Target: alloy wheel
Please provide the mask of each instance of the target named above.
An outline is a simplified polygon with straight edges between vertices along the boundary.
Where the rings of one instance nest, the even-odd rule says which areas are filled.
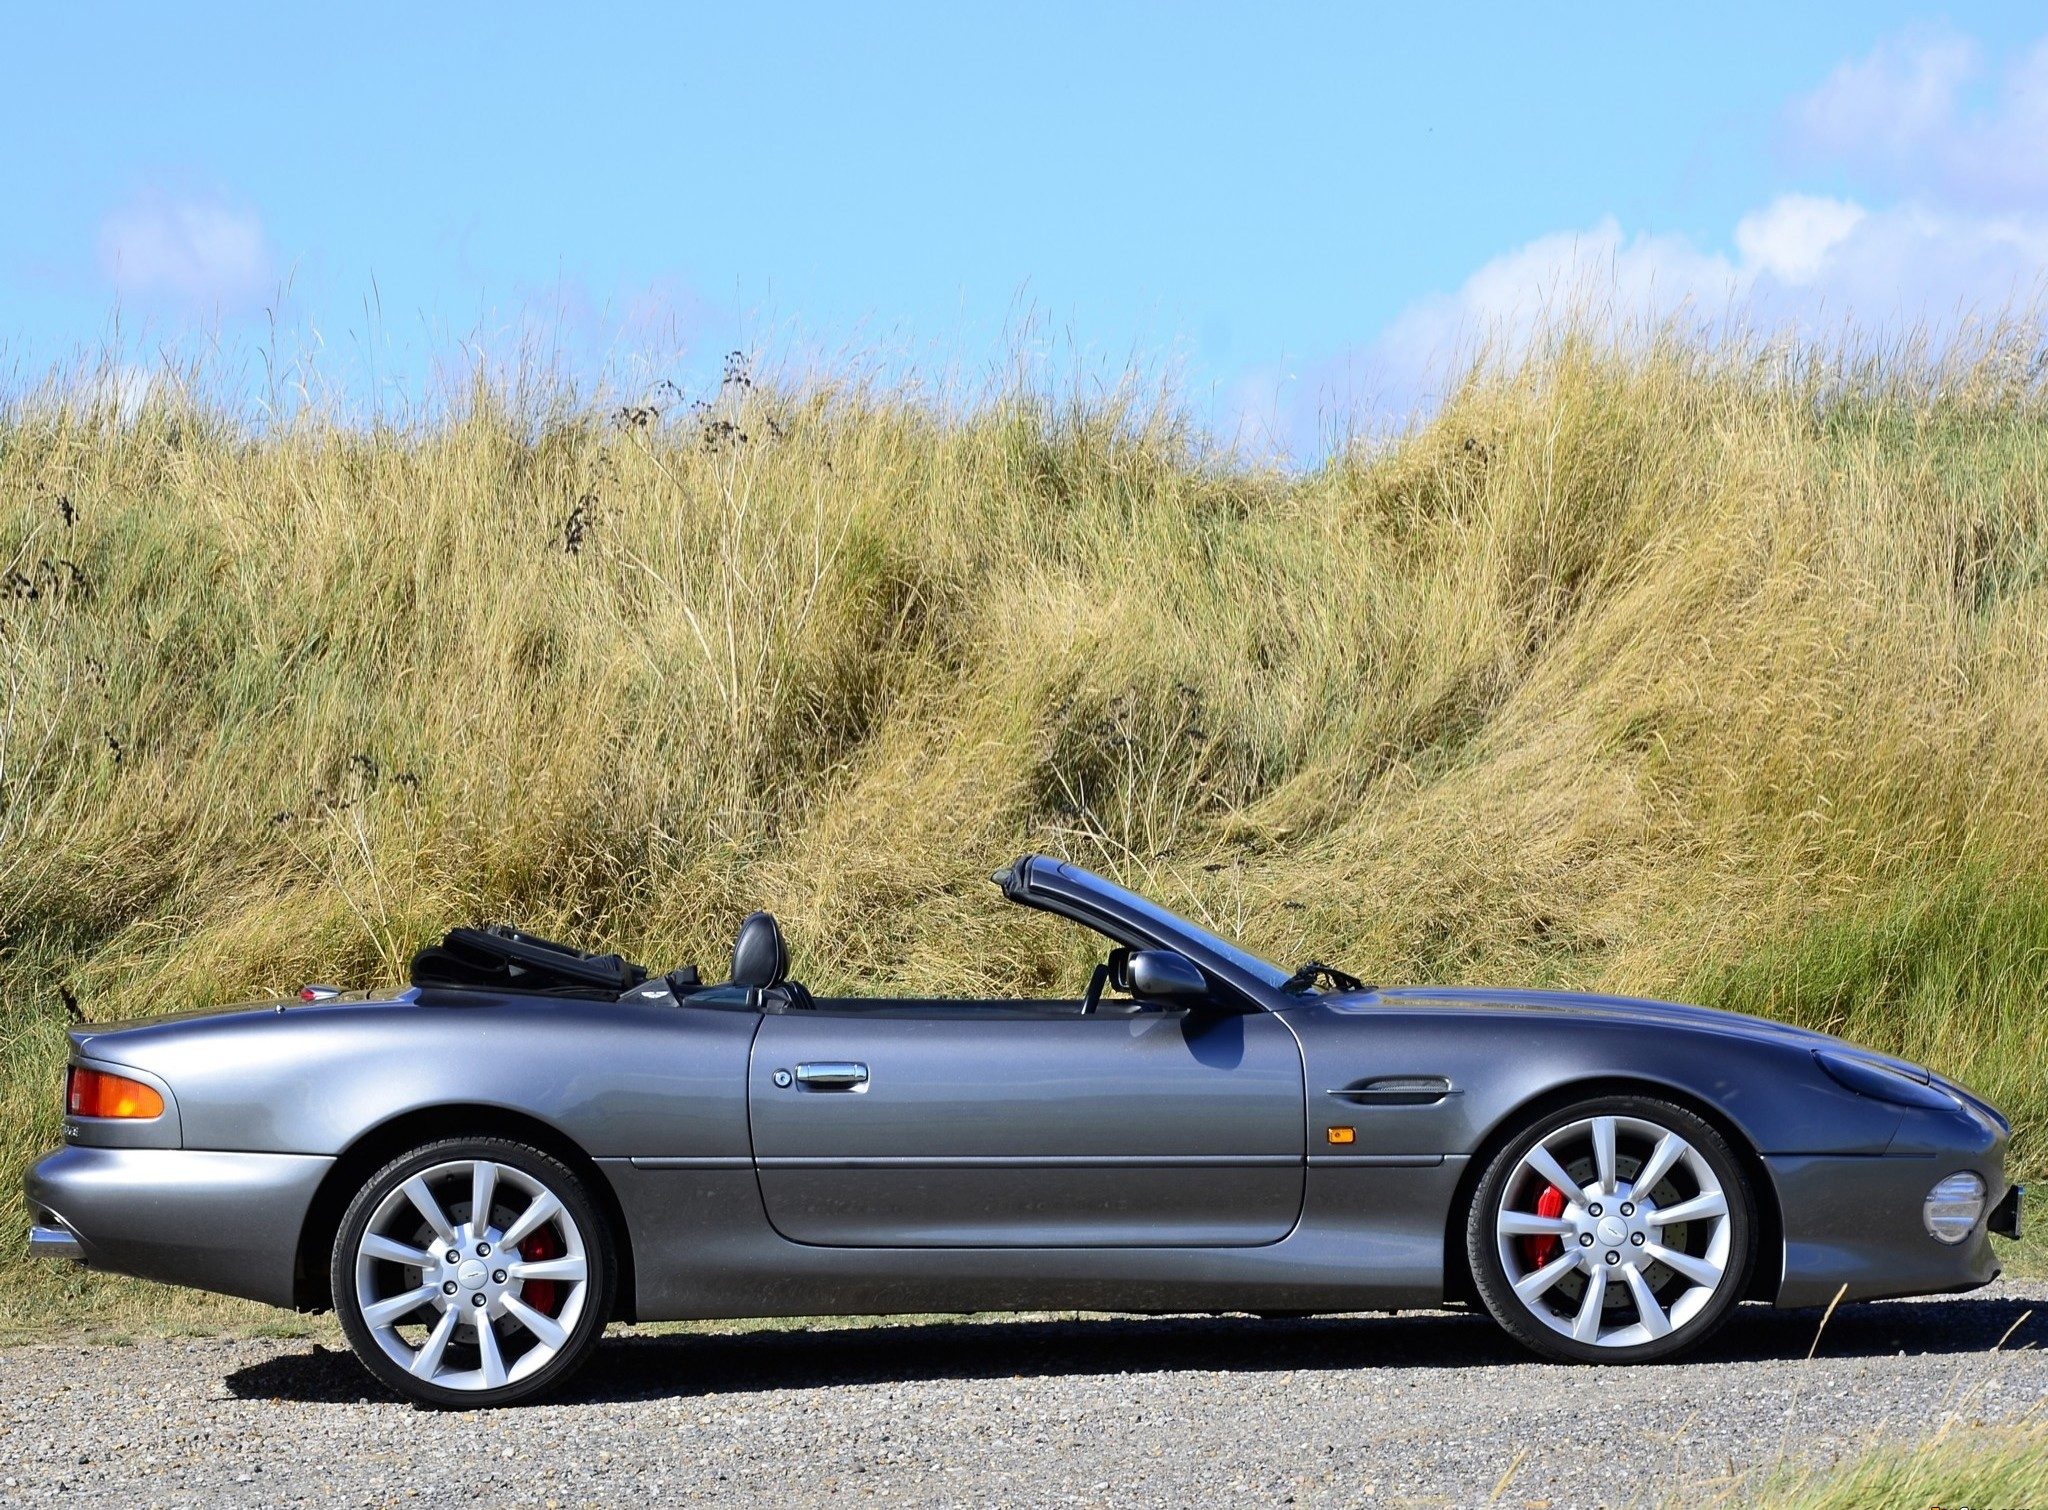
[[[1703,1151],[1678,1130],[1641,1115],[1595,1114],[1551,1127],[1529,1146],[1500,1186],[1492,1225],[1496,1255],[1516,1302],[1545,1329],[1582,1347],[1621,1350],[1660,1342],[1702,1315],[1729,1286],[1738,1255],[1736,1223],[1727,1184]]]
[[[544,1368],[567,1346],[593,1296],[592,1257],[585,1234],[565,1200],[539,1177],[513,1164],[480,1157],[451,1159],[411,1174],[381,1196],[356,1243],[352,1274],[357,1310],[375,1345],[413,1380],[447,1391],[490,1392],[526,1380]]]

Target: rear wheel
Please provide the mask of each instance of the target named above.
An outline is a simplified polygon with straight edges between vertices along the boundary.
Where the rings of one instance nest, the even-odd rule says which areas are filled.
[[[1747,1286],[1755,1234],[1753,1201],[1733,1151],[1712,1126],[1681,1107],[1654,1098],[1621,1095],[1582,1103],[1541,1118],[1509,1142],[1489,1165],[1476,1194],[1466,1230],[1468,1254],[1480,1298],[1505,1330],[1538,1353],[1568,1361],[1619,1363],[1665,1359],[1699,1344],[1723,1322]]]
[[[350,1345],[370,1372],[395,1391],[423,1405],[466,1408],[513,1403],[559,1386],[589,1357],[610,1312],[616,1276],[607,1227],[579,1176],[548,1153],[513,1141],[481,1137],[428,1144],[392,1162],[366,1181],[342,1219],[330,1267],[335,1307]]]

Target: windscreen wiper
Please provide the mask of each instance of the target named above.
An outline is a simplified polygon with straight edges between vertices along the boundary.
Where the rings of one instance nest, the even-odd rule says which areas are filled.
[[[1335,967],[1319,961],[1311,960],[1298,968],[1278,989],[1284,993],[1292,995],[1301,994],[1315,986],[1319,980],[1325,981],[1333,990],[1351,992],[1369,989],[1362,980]]]

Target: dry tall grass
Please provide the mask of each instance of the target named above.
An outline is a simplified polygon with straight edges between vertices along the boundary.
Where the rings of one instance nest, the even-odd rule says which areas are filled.
[[[1695,998],[1820,1024],[1939,1065],[2017,1113],[2023,1165],[2040,1174],[2048,954],[2048,424],[2024,345],[1997,341],[1972,363],[1863,365],[1665,344],[1627,356],[1567,338],[1517,369],[1476,373],[1433,421],[1393,445],[1293,477],[1206,455],[1171,407],[1012,396],[953,414],[885,393],[730,384],[710,407],[658,416],[475,393],[444,420],[400,431],[302,420],[261,433],[167,384],[129,417],[72,389],[21,397],[0,413],[0,760],[1,1290],[18,1316],[115,1292],[20,1272],[19,1167],[55,1139],[65,990],[102,1019],[283,992],[308,979],[389,983],[417,944],[458,921],[504,918],[662,963],[720,960],[743,910],[774,908],[813,987],[1033,991],[1072,977],[1079,958],[1058,931],[1000,904],[985,875],[1020,850],[1065,851],[1192,910],[1280,959],[1331,958],[1370,978],[1590,985]]]
[[[2018,1420],[1987,1424],[1948,1418],[1920,1442],[1878,1441],[1852,1457],[1824,1466],[1790,1460],[1716,1486],[1690,1484],[1663,1502],[1673,1510],[1909,1510],[1965,1510],[1974,1506],[2021,1510],[2048,1501],[2048,1426],[2037,1411]]]

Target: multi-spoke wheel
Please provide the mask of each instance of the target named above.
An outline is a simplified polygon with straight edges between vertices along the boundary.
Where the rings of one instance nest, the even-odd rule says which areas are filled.
[[[467,1406],[507,1403],[556,1386],[585,1359],[601,1333],[612,1303],[613,1271],[605,1225],[578,1177],[562,1163],[537,1149],[499,1139],[448,1140],[416,1150],[380,1170],[359,1192],[339,1225],[331,1272],[336,1310],[355,1353],[380,1380],[420,1403]]]
[[[1467,1231],[1468,1253],[1481,1299],[1502,1327],[1537,1352],[1573,1361],[1630,1362],[1666,1357],[1697,1344],[1722,1322],[1747,1285],[1754,1231],[1751,1198],[1734,1154],[1720,1134],[1690,1111],[1660,1101],[1634,1096],[1606,1098],[1566,1109],[1537,1122],[1504,1147],[1488,1168],[1475,1196]]]

